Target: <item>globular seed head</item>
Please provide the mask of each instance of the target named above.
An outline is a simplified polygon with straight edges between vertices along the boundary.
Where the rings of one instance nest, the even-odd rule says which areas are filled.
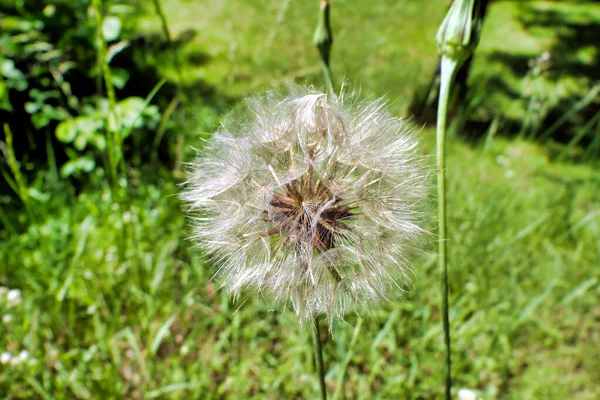
[[[362,305],[367,306],[394,295],[406,279],[410,257],[425,232],[421,225],[428,189],[428,179],[412,127],[407,121],[391,116],[382,101],[359,101],[349,95],[331,96],[304,88],[292,88],[286,95],[272,93],[248,100],[247,112],[229,116],[191,166],[188,190],[182,195],[195,217],[194,237],[214,258],[222,285],[237,296],[243,289],[253,289],[272,296],[276,301],[291,304],[303,322],[317,314],[326,314],[330,320]]]

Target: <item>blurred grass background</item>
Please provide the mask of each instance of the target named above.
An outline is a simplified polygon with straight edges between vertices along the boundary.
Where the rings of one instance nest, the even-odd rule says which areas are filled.
[[[220,1],[163,0],[159,2],[123,1],[0,1],[0,118],[3,124],[0,193],[0,393],[5,399],[186,398],[317,398],[319,385],[313,372],[309,330],[299,327],[292,313],[261,298],[249,297],[235,304],[210,279],[215,270],[191,241],[178,196],[183,177],[182,165],[218,125],[220,116],[245,96],[292,80],[322,86],[317,53],[311,42],[319,2],[238,0]],[[599,26],[600,6],[596,2],[490,1],[478,50],[468,74],[465,96],[455,103],[448,153],[451,314],[455,389],[470,388],[486,399],[596,399],[600,397],[600,200]],[[436,71],[435,33],[448,5],[448,1],[332,1],[334,80],[361,90],[364,96],[386,96],[395,113],[413,115],[428,154],[433,152],[434,134],[430,124],[431,93]],[[345,390],[347,399],[439,399],[443,389],[443,349],[435,258],[433,251],[414,266],[415,279],[406,297],[370,312],[350,365]],[[330,391],[352,335],[353,315],[334,327],[334,337],[323,338]],[[113,180],[108,154],[112,144],[122,142],[114,152],[123,156]],[[170,35],[169,42],[155,4],[161,5]],[[98,58],[99,43],[106,44],[107,56]],[[115,89],[114,103],[106,93],[110,85]],[[101,10],[101,25],[97,25],[95,10]]]

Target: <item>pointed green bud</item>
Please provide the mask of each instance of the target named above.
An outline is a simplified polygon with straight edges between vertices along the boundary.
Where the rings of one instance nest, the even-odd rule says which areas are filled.
[[[333,41],[333,37],[330,24],[330,6],[328,0],[322,0],[320,7],[317,26],[313,38],[313,42],[319,51],[321,58],[321,62],[327,90],[333,93],[333,81],[330,66],[330,54]]]
[[[318,19],[318,23],[313,38],[313,43],[318,49],[325,64],[329,66],[330,52],[333,41],[333,37],[330,25],[329,17],[330,11],[329,0],[322,0],[321,2]]]
[[[474,50],[479,42],[481,23],[479,13],[479,0],[454,0],[448,12],[437,33],[436,39],[438,51],[440,55],[451,59],[458,64],[462,64]]]

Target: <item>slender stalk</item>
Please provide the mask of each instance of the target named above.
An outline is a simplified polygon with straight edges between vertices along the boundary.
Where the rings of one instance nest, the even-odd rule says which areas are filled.
[[[330,54],[333,41],[333,37],[329,19],[330,15],[330,6],[328,0],[321,0],[318,18],[317,26],[313,36],[313,43],[317,48],[321,57],[321,63],[327,91],[333,95],[333,81],[330,66]],[[318,314],[313,319],[313,344],[316,368],[319,376],[319,382],[322,400],[327,400],[327,395],[325,380],[325,374],[322,348],[320,338],[320,332]],[[342,279],[338,272],[333,268],[329,270],[335,280],[339,283]]]
[[[441,56],[440,87],[437,121],[436,150],[437,156],[439,237],[438,256],[441,286],[441,299],[444,336],[446,350],[445,365],[445,399],[450,400],[452,384],[451,367],[451,348],[450,325],[448,307],[448,280],[446,228],[445,145],[446,121],[450,91],[459,66],[473,53],[479,41],[482,15],[479,0],[454,0],[451,5],[445,18],[437,32],[436,39],[438,52]]]
[[[451,86],[458,67],[458,62],[442,55],[441,66],[441,81],[437,120],[436,151],[437,158],[438,194],[439,241],[438,252],[438,258],[441,283],[442,309],[443,318],[444,340],[446,349],[445,368],[445,400],[451,400],[451,395],[452,378],[451,375],[451,347],[450,328],[448,306],[448,284],[446,214],[445,162],[445,136],[447,111]]]
[[[176,99],[169,104],[173,106],[172,112],[177,105],[186,102],[186,95],[183,89],[183,72],[180,59],[180,55],[173,43],[171,36],[171,32],[164,12],[161,5],[160,0],[153,0],[155,10],[160,19],[163,32],[168,44],[172,57],[172,62],[177,74],[176,91]],[[181,168],[183,156],[184,136],[182,133],[178,133],[176,137],[175,150],[174,170],[173,172],[175,176],[181,175]],[[186,124],[182,113],[179,113],[179,123],[182,125]],[[163,117],[166,125],[169,115],[165,113]],[[153,155],[157,158],[157,151],[153,148]],[[162,138],[162,134],[158,136],[158,140]]]
[[[327,91],[333,95],[333,82],[329,63],[331,47],[333,42],[333,37],[330,25],[329,16],[330,5],[328,0],[321,0],[318,18],[317,26],[313,36],[313,43],[317,48],[321,57],[321,63]],[[327,400],[327,393],[325,383],[325,375],[322,348],[320,338],[318,314],[313,321],[313,345],[317,372],[319,376],[319,382],[322,400]],[[336,270],[330,269],[329,271],[338,283],[342,278]]]
[[[354,354],[354,349],[356,345],[358,338],[360,334],[363,323],[363,318],[359,316],[358,320],[355,326],[353,334],[350,345],[347,352],[339,375],[337,380],[336,389],[333,396],[333,400],[338,400],[342,398],[344,390],[344,382],[347,370],[352,358]]]
[[[322,62],[322,67],[327,89],[329,92],[333,92],[333,80],[330,66],[328,60],[326,63],[323,59]]]
[[[321,58],[321,63],[327,90],[331,93],[333,93],[333,82],[330,64],[330,55],[333,42],[333,36],[330,24],[330,5],[328,0],[322,0],[320,7],[317,26],[313,38],[313,42],[319,51]]]
[[[93,0],[93,5],[95,13],[97,49],[98,55],[97,62],[103,77],[109,103],[109,114],[106,125],[108,155],[112,181],[113,185],[117,185],[118,171],[119,165],[122,161],[121,144],[121,128],[119,118],[116,109],[116,97],[112,81],[111,71],[106,58],[106,44],[102,32],[103,17],[102,8],[102,0]]]
[[[313,331],[312,329],[313,337],[313,342],[314,356],[317,372],[319,379],[319,383],[321,395],[322,400],[327,400],[327,393],[325,383],[325,374],[321,341],[320,338],[320,330],[318,316],[315,316],[313,322]]]
[[[183,81],[183,77],[181,64],[178,55],[178,53],[174,47],[168,23],[165,15],[162,9],[161,4],[159,0],[153,0],[155,10],[161,21],[161,26],[166,39],[169,46],[169,48],[172,53],[174,66],[178,77],[177,88],[179,92],[180,88]]]
[[[3,126],[5,134],[6,147],[5,148],[5,155],[10,169],[13,175],[16,186],[16,192],[24,205],[29,217],[31,223],[34,219],[33,208],[31,207],[29,194],[25,179],[21,172],[19,164],[17,160],[13,145],[13,135],[9,125],[5,122]]]
[[[166,132],[168,123],[172,114],[175,110],[180,101],[179,96],[176,94],[171,100],[167,106],[162,114],[162,117],[157,130],[152,144],[151,159],[154,164],[158,159],[158,152],[159,146]]]
[[[13,144],[13,137],[12,132],[8,124],[4,123],[3,125],[5,134],[6,144],[6,156],[8,164],[13,175],[17,186],[19,196],[22,202],[28,207],[28,200],[29,200],[27,188],[25,182],[15,155]]]

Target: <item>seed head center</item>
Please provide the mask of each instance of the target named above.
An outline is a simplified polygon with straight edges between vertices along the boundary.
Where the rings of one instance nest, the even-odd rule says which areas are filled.
[[[321,252],[335,247],[336,243],[345,238],[350,229],[347,222],[353,216],[351,207],[345,203],[344,199],[334,196],[331,192],[320,180],[314,181],[309,177],[302,177],[283,186],[280,191],[275,192],[270,202],[268,213],[269,219],[273,224],[273,228],[268,231],[268,235],[280,234],[283,244],[305,247],[309,243],[316,251]]]

